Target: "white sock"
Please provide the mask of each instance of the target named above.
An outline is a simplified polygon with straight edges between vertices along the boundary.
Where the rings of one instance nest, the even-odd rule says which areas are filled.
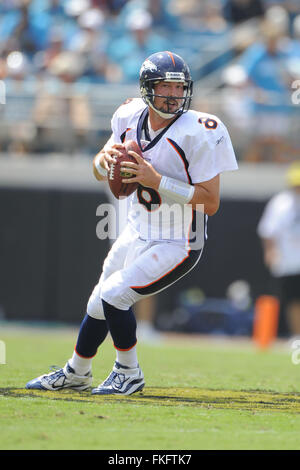
[[[136,346],[127,351],[124,351],[116,350],[116,361],[122,365],[131,368],[135,368],[138,366],[138,362]]]
[[[68,361],[70,366],[74,369],[77,375],[83,376],[88,373],[91,369],[92,365],[92,359],[94,358],[84,358],[78,355],[75,350],[74,350],[72,358]]]

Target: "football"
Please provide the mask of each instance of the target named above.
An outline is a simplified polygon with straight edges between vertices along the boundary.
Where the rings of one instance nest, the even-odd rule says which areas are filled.
[[[122,197],[127,197],[135,191],[140,183],[123,183],[122,180],[124,178],[130,178],[133,174],[126,172],[121,172],[120,168],[122,163],[127,162],[132,162],[137,163],[134,157],[128,154],[128,151],[134,151],[143,157],[142,153],[137,143],[133,140],[129,140],[124,143],[125,147],[121,152],[124,154],[120,157],[117,157],[117,162],[111,165],[108,174],[108,180],[110,189],[116,198],[119,199]]]

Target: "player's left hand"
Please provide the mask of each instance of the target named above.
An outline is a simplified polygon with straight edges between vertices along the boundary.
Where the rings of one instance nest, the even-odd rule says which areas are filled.
[[[150,163],[143,159],[140,155],[133,151],[129,151],[128,154],[132,155],[136,159],[137,163],[129,162],[124,162],[123,166],[121,167],[121,171],[128,172],[136,175],[127,179],[122,179],[122,182],[127,183],[132,183],[137,182],[143,185],[143,186],[152,188],[157,190],[159,187],[161,176],[153,167]]]

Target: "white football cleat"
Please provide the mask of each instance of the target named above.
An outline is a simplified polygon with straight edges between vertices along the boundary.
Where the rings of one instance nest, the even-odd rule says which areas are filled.
[[[117,394],[130,395],[143,389],[145,384],[144,377],[143,373],[139,366],[136,368],[129,368],[120,364],[116,361],[112,371],[105,381],[97,387],[92,390],[92,394],[99,395],[106,395]]]
[[[85,376],[80,376],[76,374],[74,369],[70,367],[69,362],[63,368],[59,368],[48,374],[43,375],[34,379],[30,381],[26,384],[26,389],[30,389],[45,390],[55,391],[68,388],[80,391],[90,388],[92,381],[92,375],[90,371]]]

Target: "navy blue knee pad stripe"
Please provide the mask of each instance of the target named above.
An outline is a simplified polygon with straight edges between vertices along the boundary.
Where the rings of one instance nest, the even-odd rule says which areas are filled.
[[[98,347],[100,346],[107,336],[108,330],[107,322],[105,320],[95,319],[86,314],[81,324],[75,349],[76,353],[80,356],[86,358],[90,358],[94,357],[97,352]]]
[[[136,328],[137,326],[135,316],[131,307],[127,310],[121,310],[113,306],[102,299],[103,308],[105,317],[113,340],[114,345],[116,349],[125,351],[130,349],[135,346],[137,341],[136,334]]]

